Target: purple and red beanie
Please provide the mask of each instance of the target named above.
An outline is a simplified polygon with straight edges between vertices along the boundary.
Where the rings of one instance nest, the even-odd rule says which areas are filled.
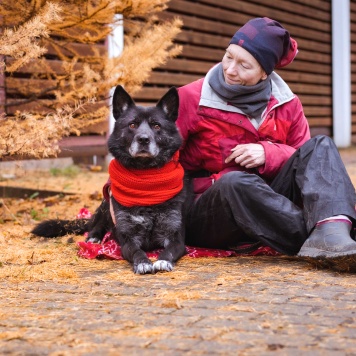
[[[276,68],[284,67],[293,61],[298,51],[297,46],[297,42],[291,38],[289,32],[277,21],[265,17],[263,18],[256,18],[249,21],[236,32],[229,44],[235,44],[240,46],[252,54],[268,75]]]

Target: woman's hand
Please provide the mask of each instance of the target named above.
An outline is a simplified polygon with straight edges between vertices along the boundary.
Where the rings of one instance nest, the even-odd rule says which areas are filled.
[[[265,152],[263,146],[260,144],[254,144],[241,144],[237,146],[230,151],[232,151],[231,155],[226,158],[225,163],[230,163],[233,159],[237,165],[238,164],[248,169],[257,167],[263,165],[265,162]]]

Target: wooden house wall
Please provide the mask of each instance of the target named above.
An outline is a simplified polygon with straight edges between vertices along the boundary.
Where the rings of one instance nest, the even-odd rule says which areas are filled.
[[[5,106],[6,113],[10,115],[17,111],[33,112],[41,112],[45,113],[49,111],[49,107],[56,98],[52,95],[48,95],[48,90],[55,89],[54,82],[48,74],[44,72],[45,66],[43,66],[39,60],[35,58],[12,74],[5,75],[4,84],[6,93]],[[44,57],[49,68],[58,75],[64,75],[63,63],[58,57],[54,48],[50,46]],[[94,55],[94,50],[85,44],[73,43],[67,43],[67,47],[82,56]],[[100,134],[107,131],[108,127],[107,122],[90,126],[84,130],[84,132]],[[31,92],[31,88],[34,88],[41,93],[38,100],[34,101],[25,93]],[[107,51],[105,43],[99,43],[94,46],[102,55],[106,55]],[[76,63],[77,67],[83,66],[81,63]],[[6,59],[9,64],[14,60]],[[71,57],[71,52],[64,53]],[[97,104],[96,109],[101,105]]]
[[[48,95],[48,90],[54,88],[54,82],[49,75],[44,72],[45,68],[38,59],[34,59],[20,68],[12,74],[0,75],[0,115],[2,111],[11,116],[17,111],[47,113],[51,111],[50,106],[56,99],[54,95]],[[108,120],[100,123],[91,125],[83,129],[81,137],[73,136],[66,137],[61,140],[59,144],[61,151],[58,157],[84,157],[97,156],[101,158],[105,157],[108,153],[106,141],[106,136],[109,125]],[[44,57],[47,65],[52,71],[58,75],[64,75],[63,63],[57,55],[53,47],[49,47]],[[82,56],[94,55],[94,50],[85,44],[73,43],[67,43],[67,49],[70,49]],[[99,51],[104,57],[107,53],[107,45],[103,42],[95,45],[95,50]],[[35,102],[27,93],[31,92],[32,87],[42,92]],[[94,105],[96,109],[105,104],[99,103]],[[4,58],[7,63],[14,61],[10,58]],[[67,52],[66,55],[71,56],[71,52]],[[82,65],[81,63],[76,63],[78,67]]]
[[[202,77],[215,64],[220,61],[231,38],[238,28],[252,18],[267,16],[278,21],[288,29],[294,39],[298,42],[299,52],[294,62],[286,68],[277,71],[287,82],[291,88],[300,98],[303,104],[313,135],[320,133],[332,135],[332,92],[331,43],[331,2],[320,0],[297,0],[287,1],[253,0],[249,1],[227,0],[219,2],[215,0],[171,0],[168,4],[168,8],[161,17],[168,19],[179,17],[183,22],[183,27],[175,42],[183,45],[183,51],[179,57],[169,60],[166,65],[154,70],[149,80],[140,92],[135,95],[136,101],[144,104],[154,102],[171,86],[181,86]]]
[[[137,102],[145,105],[156,102],[170,86],[181,86],[204,76],[211,67],[221,60],[229,41],[236,30],[251,18],[267,16],[281,22],[290,32],[293,38],[298,42],[299,52],[294,62],[286,68],[277,71],[287,82],[291,88],[301,99],[313,135],[320,133],[332,136],[333,132],[332,112],[331,21],[331,0],[285,0],[281,1],[259,0],[242,1],[238,0],[171,0],[168,4],[168,8],[162,15],[163,19],[181,18],[183,22],[182,32],[178,35],[175,42],[182,45],[183,51],[178,57],[170,60],[163,66],[154,70],[150,78],[141,91],[134,96]],[[18,103],[21,96],[20,90],[32,72],[40,69],[31,63],[20,70],[17,74],[6,77],[0,76],[0,112],[4,104]],[[356,144],[356,0],[351,0],[351,58],[352,80],[352,140]],[[45,108],[47,100],[52,99],[45,96],[37,104],[24,101],[23,105],[6,106],[6,111],[11,114],[14,110],[29,110],[35,105]],[[72,142],[66,138],[65,155],[75,155],[76,147],[80,145],[80,139]],[[48,55],[48,60],[54,71],[60,71],[60,61],[53,56],[54,52],[50,49]],[[93,136],[98,151],[105,142],[105,136]],[[39,76],[39,85],[44,88],[51,85],[50,81]],[[91,133],[100,133],[107,129],[106,123],[103,127],[95,128]],[[84,45],[75,45],[77,50],[87,51]],[[85,148],[90,144],[87,136]],[[106,147],[100,151],[105,152]],[[99,50],[105,51],[104,47]]]

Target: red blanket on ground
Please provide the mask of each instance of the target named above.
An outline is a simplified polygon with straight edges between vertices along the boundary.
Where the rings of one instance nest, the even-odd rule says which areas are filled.
[[[87,259],[92,259],[101,257],[104,258],[114,259],[118,260],[123,259],[121,255],[121,246],[112,238],[111,233],[107,233],[104,238],[101,244],[82,241],[78,243],[79,250],[78,253],[79,256]],[[260,246],[248,253],[238,253],[234,251],[228,250],[212,249],[186,246],[187,256],[196,258],[201,257],[215,257],[246,256],[257,256],[264,255],[275,256],[280,255],[278,252],[267,246]],[[91,218],[91,213],[86,208],[82,208],[76,218]],[[155,250],[147,253],[148,258],[157,258],[161,250]],[[250,247],[248,245],[240,247]]]

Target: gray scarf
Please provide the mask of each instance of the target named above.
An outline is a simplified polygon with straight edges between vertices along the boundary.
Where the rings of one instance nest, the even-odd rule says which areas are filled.
[[[266,107],[271,96],[272,88],[270,77],[260,82],[253,86],[231,85],[226,84],[223,73],[222,63],[219,63],[212,71],[209,80],[209,84],[219,97],[241,110],[247,115],[258,120]]]

